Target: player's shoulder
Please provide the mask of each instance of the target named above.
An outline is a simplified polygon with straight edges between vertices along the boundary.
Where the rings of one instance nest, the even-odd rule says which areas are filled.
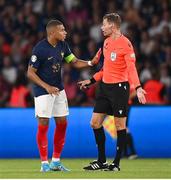
[[[47,48],[47,41],[48,40],[45,39],[41,40],[38,42],[37,43],[33,48],[34,51],[39,51]]]

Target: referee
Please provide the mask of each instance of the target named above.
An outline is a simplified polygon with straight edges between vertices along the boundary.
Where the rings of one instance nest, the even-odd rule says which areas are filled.
[[[92,162],[87,166],[83,168],[86,170],[99,170],[120,171],[120,166],[119,166],[122,153],[125,145],[126,139],[126,120],[128,112],[128,108],[129,88],[128,77],[136,89],[137,96],[140,103],[145,104],[146,102],[145,96],[146,92],[142,88],[140,83],[135,65],[136,60],[134,50],[130,41],[121,33],[120,29],[121,23],[121,19],[119,15],[115,13],[106,14],[103,18],[103,24],[101,28],[103,33],[106,38],[104,42],[102,52],[104,57],[104,61],[103,68],[98,72],[94,75],[92,79],[79,82],[80,88],[84,88],[93,83],[100,80],[99,93],[97,94],[96,101],[91,121],[91,126],[93,129],[96,142],[98,149],[98,159]],[[106,161],[105,148],[105,135],[104,130],[102,125],[106,115],[114,115],[115,119],[115,123],[117,131],[117,140],[116,155],[112,163],[109,166]]]

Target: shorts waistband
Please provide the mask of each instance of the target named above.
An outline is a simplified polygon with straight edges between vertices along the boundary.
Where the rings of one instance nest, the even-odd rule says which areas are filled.
[[[101,84],[108,87],[112,87],[122,85],[129,85],[129,82],[127,81],[115,83],[105,83],[101,81]]]

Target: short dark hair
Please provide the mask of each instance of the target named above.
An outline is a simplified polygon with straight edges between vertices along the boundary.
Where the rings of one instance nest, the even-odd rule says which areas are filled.
[[[119,14],[115,13],[110,13],[106,14],[103,18],[104,19],[102,20],[107,19],[108,22],[116,24],[116,25],[119,29],[121,25],[121,18]]]
[[[46,28],[46,30],[51,27],[58,26],[59,25],[63,25],[63,23],[61,21],[57,20],[51,20],[47,23]]]

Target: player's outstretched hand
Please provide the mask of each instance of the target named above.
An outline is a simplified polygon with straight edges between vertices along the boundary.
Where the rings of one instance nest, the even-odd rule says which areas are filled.
[[[95,65],[99,62],[102,51],[101,48],[100,48],[94,57],[91,61],[91,64],[94,65]]]
[[[52,86],[48,86],[46,89],[46,91],[50,94],[59,95],[60,91],[57,87]]]
[[[90,86],[91,81],[89,80],[83,80],[85,81],[81,81],[77,83],[79,86],[80,90],[88,89],[89,84]]]
[[[140,87],[140,88],[137,89],[137,96],[140,103],[145,104],[146,102],[146,98],[145,97],[146,91]]]

